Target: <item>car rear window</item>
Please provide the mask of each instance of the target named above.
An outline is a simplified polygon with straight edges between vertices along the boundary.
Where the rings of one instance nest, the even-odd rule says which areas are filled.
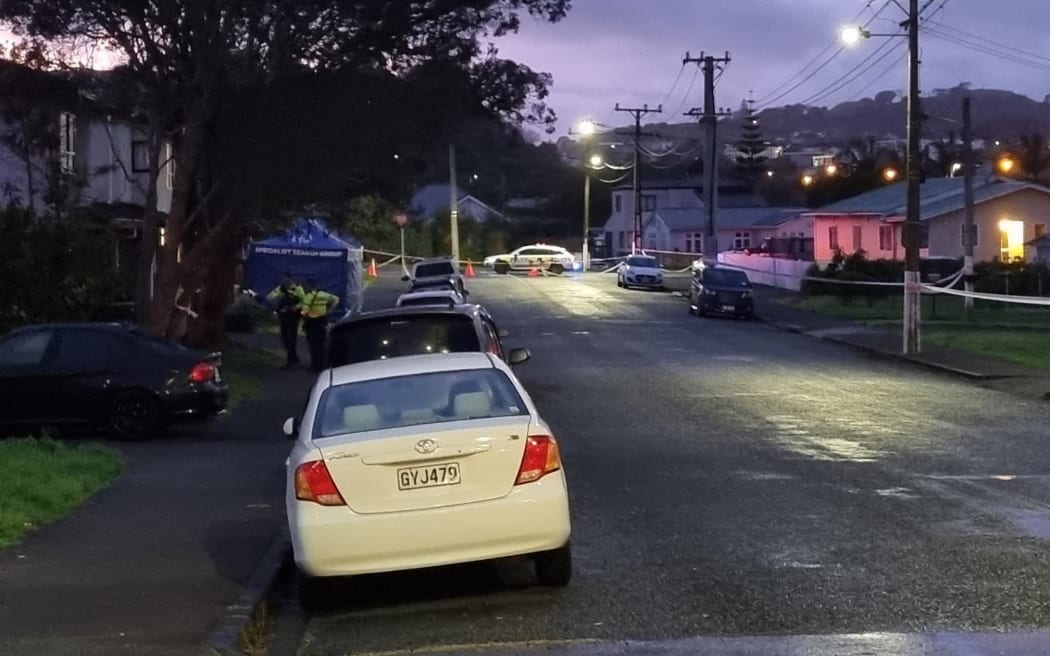
[[[418,264],[415,270],[415,277],[420,278],[453,275],[455,272],[451,262],[436,262],[438,263]]]
[[[336,386],[326,390],[319,401],[312,435],[315,439],[341,435],[408,426],[477,419],[518,416],[528,414],[525,405],[513,384],[503,372],[489,368],[428,373],[369,380]]]
[[[472,318],[461,314],[422,313],[354,321],[334,328],[330,337],[329,364],[335,366],[395,357],[433,353],[464,352],[477,352],[482,349]]]
[[[712,269],[707,270],[704,275],[704,283],[711,285],[721,285],[728,286],[749,287],[750,283],[746,274],[742,271],[723,269]]]

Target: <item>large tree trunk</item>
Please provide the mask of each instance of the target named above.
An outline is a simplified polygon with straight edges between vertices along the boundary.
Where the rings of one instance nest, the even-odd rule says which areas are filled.
[[[204,108],[198,106],[196,116],[187,122],[173,149],[173,158],[175,167],[171,206],[167,219],[165,244],[159,250],[156,283],[146,326],[147,331],[157,335],[167,335],[171,325],[176,297],[182,280],[180,258],[180,250],[186,235],[186,224],[189,214],[200,152],[206,123],[203,119]]]
[[[199,315],[190,321],[185,341],[191,347],[205,349],[215,349],[223,347],[226,341],[225,328],[225,312],[232,300],[235,275],[237,263],[236,252],[212,256],[207,263],[207,282],[199,299],[199,305],[193,308]]]

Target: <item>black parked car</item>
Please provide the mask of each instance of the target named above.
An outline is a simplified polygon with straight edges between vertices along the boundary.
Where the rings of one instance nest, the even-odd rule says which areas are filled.
[[[513,365],[526,361],[531,356],[527,350],[518,348],[505,351],[502,340],[506,334],[498,329],[494,320],[485,308],[479,305],[466,304],[452,307],[436,306],[416,306],[382,310],[358,314],[332,325],[329,338],[328,366],[332,367],[394,357],[435,353],[484,351],[494,354]]]
[[[132,326],[120,324],[84,323],[39,325],[18,329],[0,339],[0,423],[10,426],[58,426],[72,424],[104,426],[117,436],[126,439],[139,439],[154,436],[170,423],[180,419],[213,416],[226,408],[228,388],[221,375],[221,354],[194,351],[172,341],[153,337]]]
[[[751,283],[744,271],[722,266],[704,266],[695,271],[691,282],[689,294],[689,312],[701,316],[709,313],[728,314],[750,320],[754,315],[754,306]]]

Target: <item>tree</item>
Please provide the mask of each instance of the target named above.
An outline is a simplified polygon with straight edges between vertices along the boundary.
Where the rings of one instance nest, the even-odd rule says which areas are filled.
[[[224,106],[238,91],[295,75],[352,69],[405,77],[428,62],[440,61],[467,72],[474,94],[486,110],[513,120],[552,121],[553,115],[542,103],[549,80],[523,66],[497,58],[494,50],[483,51],[480,42],[485,35],[502,35],[517,29],[522,11],[555,22],[567,13],[569,0],[332,0],[324,3],[319,0],[186,0],[182,2],[143,3],[132,0],[72,0],[61,4],[0,0],[0,18],[41,52],[90,42],[117,50],[126,63],[112,78],[148,126],[150,165],[140,290],[149,286],[149,266],[157,253],[156,291],[143,318],[148,331],[163,335],[172,332],[174,303],[180,289],[196,289],[196,280],[209,278],[209,268],[233,251],[250,203],[231,190],[236,183],[209,161],[209,141]],[[169,142],[174,169],[171,208],[163,218],[155,209],[158,181]],[[161,222],[166,230],[164,244],[157,249]],[[363,95],[353,109],[369,104]]]
[[[758,117],[754,114],[754,99],[749,99],[744,114],[741,135],[738,145],[741,154],[736,159],[738,169],[743,177],[750,182],[752,186],[756,185],[759,177],[762,173],[766,158],[763,154],[766,148],[763,140]]]

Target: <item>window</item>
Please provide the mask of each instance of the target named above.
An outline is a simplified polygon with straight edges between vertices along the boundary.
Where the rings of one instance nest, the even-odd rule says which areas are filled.
[[[717,286],[750,287],[750,282],[745,272],[733,269],[713,268],[703,269],[703,282],[707,285]]]
[[[622,210],[622,195],[617,193],[614,197],[614,204],[616,213],[620,213]]]
[[[418,264],[415,269],[414,273],[414,277],[421,278],[449,276],[455,275],[456,271],[451,261],[443,261],[434,263]]]
[[[174,186],[175,166],[175,162],[173,154],[173,149],[170,143],[165,145],[165,161],[163,166],[166,184],[166,188],[169,190],[173,190]]]
[[[491,346],[491,348],[496,349],[494,354],[501,358],[504,357],[501,340],[499,336],[499,332],[493,322],[487,319],[482,319],[483,328]]]
[[[859,225],[854,225],[852,228],[852,241],[853,251],[857,252],[863,249],[862,241],[863,227]]]
[[[692,252],[693,248],[692,247],[692,242],[693,244],[691,237],[687,235],[685,241],[685,251],[688,252]]]
[[[75,120],[75,116],[70,113],[64,112],[59,115],[59,161],[62,173],[69,174],[74,173],[75,165],[76,125]]]
[[[644,193],[641,197],[642,211],[653,211],[657,209],[657,199],[655,195],[644,195]]]
[[[126,364],[133,360],[134,351],[128,341],[103,330],[91,329],[65,329],[60,332],[58,350],[53,369],[60,374],[88,374],[97,373],[107,369],[115,371],[124,369]]]
[[[151,169],[149,158],[149,143],[145,140],[134,140],[132,143],[132,172],[136,173],[149,172]]]
[[[974,225],[970,226],[970,234],[973,246],[975,247],[979,246],[979,232],[975,223]],[[965,248],[967,245],[967,227],[965,223],[960,226],[961,245]]]
[[[879,249],[882,251],[894,251],[894,229],[893,225],[879,225]]]
[[[482,349],[474,322],[470,316],[445,312],[435,309],[435,311],[394,317],[355,321],[340,326],[332,330],[330,337],[330,364],[334,366],[385,359],[392,357],[454,352],[476,352]]]
[[[527,414],[526,407],[515,386],[503,372],[492,368],[461,371],[447,371],[367,380],[328,388],[319,400],[313,433],[314,439],[378,430],[465,420],[523,416]]]
[[[751,232],[737,232],[734,236],[734,249],[739,250],[750,248],[751,244]]]
[[[624,231],[620,231],[618,240],[620,249],[624,249],[626,246],[625,236],[625,232]]]
[[[33,331],[12,336],[0,343],[0,367],[12,367],[34,365],[42,363],[52,340],[53,331]]]
[[[828,232],[829,248],[832,250],[838,250],[840,247],[838,237],[838,231],[837,226],[831,226],[828,228]]]

